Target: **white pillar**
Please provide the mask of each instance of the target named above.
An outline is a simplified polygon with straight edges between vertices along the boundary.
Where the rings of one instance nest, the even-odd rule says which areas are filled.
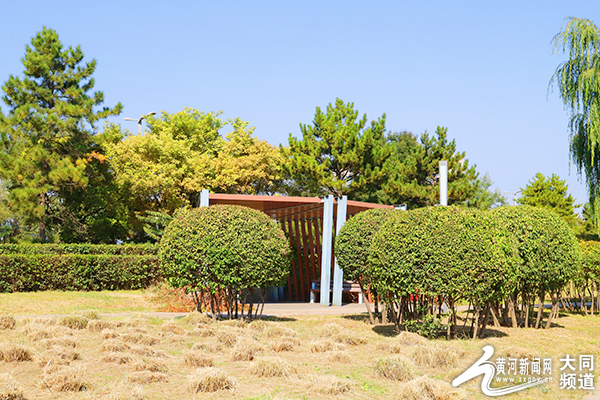
[[[320,304],[323,306],[330,306],[330,291],[329,293],[330,283],[331,260],[332,252],[332,239],[333,217],[333,208],[334,200],[333,195],[330,195],[323,200],[324,204],[323,217],[322,240],[321,263],[321,281]]]
[[[439,161],[439,175],[440,197],[440,206],[448,206],[448,161]]]
[[[342,306],[343,273],[343,272],[339,266],[336,257],[335,260],[333,283],[333,306]],[[346,220],[347,210],[347,196],[342,196],[342,198],[338,199],[337,208],[336,235],[337,233],[338,235]]]
[[[200,202],[199,207],[208,207],[209,205],[209,191],[206,189],[202,189],[200,195]]]

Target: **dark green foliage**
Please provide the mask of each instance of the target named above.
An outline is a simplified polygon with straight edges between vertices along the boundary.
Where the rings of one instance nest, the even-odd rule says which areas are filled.
[[[437,207],[420,209],[394,215],[374,237],[369,260],[372,266],[373,285],[381,295],[393,297],[415,293],[430,296],[437,296],[443,294],[454,301],[465,299],[473,304],[482,306],[491,301],[501,298],[506,284],[507,272],[514,268],[515,260],[512,253],[514,242],[512,236],[501,227],[489,214],[480,211],[455,207]]]
[[[372,241],[374,236],[381,228],[387,219],[396,213],[403,212],[392,209],[386,208],[384,209],[372,209],[359,213],[348,220],[340,231],[335,240],[335,253],[338,263],[344,274],[344,278],[348,280],[359,281],[364,285],[368,284],[370,280],[368,257]]]
[[[151,244],[106,245],[84,244],[0,244],[0,255],[12,255],[16,254],[27,255],[77,255],[128,255],[151,256],[157,256],[158,252],[158,246]]]
[[[475,201],[482,196],[482,190],[487,192],[486,184],[492,184],[480,179],[475,167],[470,165],[464,152],[458,152],[455,140],[448,141],[447,128],[438,126],[433,136],[426,132],[418,137],[409,132],[394,133],[387,135],[387,145],[391,153],[383,168],[385,178],[381,185],[382,190],[378,192],[378,201],[387,204],[395,204],[406,203],[409,209],[439,204],[439,161],[448,160],[448,204],[464,204],[470,200],[470,206],[484,207],[483,201]]]
[[[0,292],[13,292],[47,290],[124,290],[145,288],[161,279],[162,273],[159,266],[157,254],[158,247],[150,244],[134,245],[51,244],[30,244],[24,245],[2,244],[0,248]]]
[[[581,260],[581,253],[576,239],[572,231],[563,219],[557,214],[545,209],[528,206],[519,206],[515,207],[501,207],[491,211],[492,215],[504,224],[509,231],[516,237],[518,254],[520,259],[518,267],[510,277],[509,291],[535,295],[541,292],[550,292],[559,290],[564,287],[576,271]]]
[[[568,186],[565,181],[560,179],[560,177],[554,174],[547,178],[538,172],[536,175],[527,185],[522,191],[522,195],[518,200],[519,204],[548,209],[556,213],[564,219],[572,228],[576,228],[579,222],[573,209],[581,205],[575,205],[575,199],[568,192]]]
[[[17,254],[0,256],[0,292],[17,292],[47,290],[124,290],[145,288],[162,278],[158,261],[155,256],[140,256],[80,255],[70,254],[66,255],[42,254],[33,255]]]
[[[264,213],[247,207],[228,205],[218,205],[186,210],[177,214],[166,228],[159,247],[159,258],[166,277],[174,287],[190,287],[194,289],[208,289],[213,293],[224,288],[229,295],[236,291],[249,290],[258,287],[262,288],[280,284],[289,271],[290,248],[284,233],[277,224]]]
[[[565,28],[554,37],[554,51],[568,53],[569,57],[567,61],[561,63],[557,68],[549,84],[556,82],[560,96],[570,116],[569,130],[570,134],[570,152],[572,161],[576,166],[579,174],[585,175],[589,196],[589,201],[596,223],[600,220],[600,123],[600,88],[598,84],[598,78],[600,71],[600,30],[591,20],[572,17],[567,17]]]
[[[301,124],[302,138],[298,140],[289,134],[289,148],[282,149],[288,162],[286,166],[287,172],[293,181],[290,194],[316,196],[331,194],[338,196],[347,195],[354,200],[369,201],[376,201],[376,193],[385,177],[381,169],[384,162],[389,155],[389,146],[385,146],[385,114],[368,126],[366,113],[359,120],[359,112],[354,109],[354,103],[346,103],[337,98],[335,104],[328,104],[325,114],[318,106],[312,125]]]
[[[594,241],[580,241],[580,246],[582,254],[582,262],[580,276],[585,280],[590,280],[596,284],[600,283],[600,242]]]
[[[416,333],[424,337],[431,338],[436,338],[447,329],[447,326],[443,325],[440,320],[436,318],[433,315],[429,314],[423,318],[423,321],[419,321],[413,320],[404,322],[404,325],[407,331]]]
[[[103,154],[99,138],[95,134],[97,122],[107,117],[121,113],[122,105],[118,104],[113,108],[96,109],[104,102],[103,92],[92,92],[95,83],[92,77],[96,67],[96,60],[83,63],[84,55],[80,47],[64,47],[54,30],[44,27],[30,42],[23,57],[24,77],[10,76],[2,88],[4,94],[2,98],[8,109],[6,116],[0,112],[1,149],[0,154],[0,178],[9,190],[9,206],[21,225],[38,227],[37,241],[46,242],[54,236],[63,241],[113,242],[127,229],[116,222],[125,212],[116,200],[111,171]]]

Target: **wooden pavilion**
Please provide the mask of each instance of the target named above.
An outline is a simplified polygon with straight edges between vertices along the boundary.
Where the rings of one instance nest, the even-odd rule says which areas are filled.
[[[312,282],[320,279],[321,288],[329,288],[333,277],[333,300],[331,301],[330,290],[320,290],[320,302],[322,306],[342,305],[343,272],[338,266],[333,253],[333,239],[348,218],[362,211],[374,208],[394,208],[391,206],[348,200],[346,196],[336,199],[331,195],[324,198],[225,194],[213,193],[203,190],[201,194],[200,207],[219,204],[231,204],[244,206],[262,211],[278,222],[288,237],[294,253],[291,270],[288,276],[286,296],[289,301],[308,301]]]

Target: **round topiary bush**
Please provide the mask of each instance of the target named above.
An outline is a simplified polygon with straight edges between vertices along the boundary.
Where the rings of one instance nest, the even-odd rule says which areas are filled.
[[[363,293],[368,284],[370,292],[373,296],[377,296],[375,288],[371,286],[370,266],[368,258],[372,241],[375,235],[384,224],[388,218],[401,211],[397,211],[389,208],[372,209],[361,212],[353,216],[347,221],[335,238],[335,252],[338,263],[344,274],[344,279],[355,281],[359,283]],[[375,321],[369,305],[365,302],[372,323],[376,322]],[[375,311],[378,312],[378,305],[375,301]]]
[[[430,207],[396,214],[389,218],[373,239],[369,256],[370,271],[373,287],[392,305],[395,301],[399,316],[407,308],[406,304],[411,295],[418,294],[420,303],[438,301],[442,296],[452,311],[457,301],[466,300],[483,312],[479,316],[483,319],[489,304],[502,298],[506,281],[506,271],[512,269],[516,261],[514,257],[514,237],[488,213],[459,207]],[[480,333],[485,327],[485,322],[481,321]]]
[[[518,255],[520,259],[517,268],[510,274],[508,291],[512,293],[509,299],[512,324],[515,327],[519,325],[517,319],[523,319],[526,327],[529,322],[529,316],[525,315],[521,318],[513,312],[516,308],[517,296],[521,296],[521,302],[525,304],[524,308],[527,313],[536,296],[543,300],[548,293],[552,295],[553,308],[547,323],[548,328],[553,315],[558,313],[558,297],[560,291],[576,273],[580,267],[581,259],[581,251],[575,235],[567,223],[557,214],[552,211],[541,208],[522,205],[514,207],[507,206],[493,209],[490,213],[510,231],[516,238]],[[544,307],[538,307],[538,316],[535,326],[539,326]]]
[[[388,218],[399,212],[393,209],[386,208],[384,209],[372,209],[361,212],[350,218],[344,225],[336,237],[335,242],[335,252],[338,263],[344,274],[345,279],[362,282],[361,284],[369,284],[369,268],[368,257],[372,240],[374,236],[383,225]]]
[[[179,212],[166,228],[159,246],[159,257],[164,275],[174,287],[189,287],[193,289],[207,289],[212,295],[221,289],[221,296],[234,296],[247,289],[262,288],[280,284],[289,271],[290,248],[285,235],[276,222],[260,211],[241,206],[229,205],[217,205],[213,206],[191,209]]]

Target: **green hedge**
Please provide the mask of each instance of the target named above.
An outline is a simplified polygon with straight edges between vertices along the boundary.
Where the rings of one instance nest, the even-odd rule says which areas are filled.
[[[38,254],[55,254],[59,255],[66,254],[99,255],[123,255],[156,256],[158,253],[158,246],[154,244],[137,244],[115,245],[83,244],[0,244],[0,255],[13,254],[27,254],[31,255]]]
[[[157,255],[157,245],[101,245],[79,244],[43,244],[11,245],[0,245],[0,292],[19,292],[49,290],[127,290],[145,288],[163,277]]]

